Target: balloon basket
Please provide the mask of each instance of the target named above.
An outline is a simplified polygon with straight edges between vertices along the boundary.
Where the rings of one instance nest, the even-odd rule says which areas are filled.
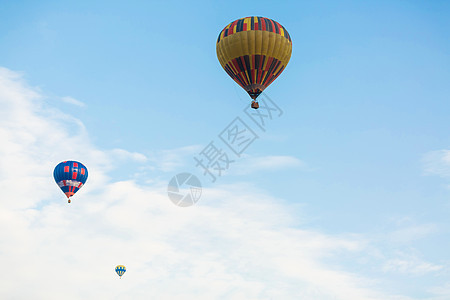
[[[251,108],[256,109],[260,108],[259,107],[259,103],[256,101],[252,101],[251,106]]]

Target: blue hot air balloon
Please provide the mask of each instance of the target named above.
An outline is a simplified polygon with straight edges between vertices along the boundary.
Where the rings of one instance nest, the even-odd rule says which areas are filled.
[[[126,267],[123,265],[117,265],[115,269],[116,272],[119,276],[121,280],[122,275],[126,272]]]
[[[71,203],[70,197],[74,195],[85,183],[87,179],[88,175],[88,171],[86,167],[82,163],[75,161],[65,161],[60,163],[55,167],[53,175],[55,180],[58,185],[68,198],[68,203]]]

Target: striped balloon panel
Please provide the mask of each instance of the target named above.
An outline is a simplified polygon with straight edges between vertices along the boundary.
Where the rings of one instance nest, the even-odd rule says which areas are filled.
[[[256,99],[257,96],[279,76],[284,69],[281,61],[274,58],[261,55],[246,55],[233,59],[228,63],[226,64],[224,68],[228,75],[250,94],[252,98]]]
[[[292,51],[292,41],[286,29],[278,23],[270,19],[259,17],[249,17],[234,21],[224,28],[220,34],[216,46],[217,54],[219,61],[229,76],[248,92],[250,96],[254,99],[278,77],[285,68],[290,59]]]
[[[55,167],[53,176],[55,180],[58,185],[68,198],[72,196],[83,186],[87,179],[88,175],[88,171],[86,167],[82,163],[75,161],[65,161],[60,163]]]
[[[238,32],[254,30],[267,31],[276,33],[281,35],[291,41],[289,34],[283,26],[277,22],[268,18],[253,16],[251,17],[247,17],[236,20],[227,25],[221,32],[218,38],[217,43],[225,37],[229,36]]]

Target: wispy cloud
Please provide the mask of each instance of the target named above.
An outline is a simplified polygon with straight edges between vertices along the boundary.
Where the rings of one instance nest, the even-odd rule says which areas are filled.
[[[413,275],[423,275],[428,273],[442,270],[445,267],[442,265],[438,265],[423,261],[415,255],[400,253],[398,258],[390,259],[386,261],[382,269],[387,272],[396,272]]]
[[[446,300],[450,299],[450,281],[445,284],[441,286],[435,286],[429,289],[429,290],[433,295],[434,293],[434,297],[430,298],[430,300]]]
[[[86,105],[85,103],[78,100],[72,97],[66,96],[64,97],[62,97],[61,100],[66,103],[81,107],[85,107]]]
[[[415,225],[405,226],[395,230],[389,233],[388,237],[392,243],[408,243],[430,236],[438,231],[438,226],[435,224],[419,224]]]
[[[306,164],[298,158],[291,156],[255,156],[245,155],[239,159],[234,162],[230,167],[229,175],[230,174],[245,175],[266,170],[281,170],[285,169],[306,168]]]
[[[132,160],[138,162],[144,162],[148,161],[148,159],[144,154],[135,152],[130,152],[126,150],[122,149],[114,149],[110,151],[110,154],[118,159],[125,160]]]
[[[342,254],[362,256],[368,248],[364,237],[358,236],[338,236],[314,230],[299,228],[291,209],[265,191],[236,184],[205,189],[201,201],[195,206],[187,209],[175,206],[167,197],[164,183],[157,182],[151,185],[141,185],[132,180],[118,181],[108,175],[116,158],[152,163],[156,158],[121,149],[102,151],[90,142],[89,136],[82,123],[74,119],[61,118],[62,113],[43,106],[38,93],[24,83],[16,73],[0,68],[0,141],[0,250],[4,272],[0,272],[0,299],[105,299],[109,298],[152,299],[352,299],[410,299],[383,290],[382,279],[369,279],[365,274],[347,271],[337,263]],[[81,160],[90,169],[87,183],[75,196],[70,206],[52,179],[52,171],[57,162],[68,159]],[[164,153],[160,167],[169,170],[181,162],[176,159],[199,151],[195,146]],[[263,162],[259,160],[252,162],[255,168],[302,166],[299,160],[289,157],[272,157]],[[113,268],[116,264],[126,264],[128,271],[119,283]],[[402,262],[389,258],[387,268],[402,270]],[[436,265],[417,265],[412,270],[432,270]]]
[[[193,159],[194,155],[201,151],[201,145],[191,145],[174,149],[164,150],[152,152],[149,156],[149,160],[153,162],[156,168],[157,169],[166,172],[176,171],[185,166],[193,166],[195,162]]]
[[[424,169],[426,175],[436,175],[447,178],[450,177],[450,150],[444,150],[438,150],[429,152],[423,156]]]

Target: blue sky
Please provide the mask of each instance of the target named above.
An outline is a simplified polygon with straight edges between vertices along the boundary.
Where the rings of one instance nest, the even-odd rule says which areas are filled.
[[[159,1],[11,1],[0,4],[0,100],[2,104],[0,178],[1,222],[18,230],[0,232],[7,246],[2,253],[17,269],[10,280],[33,284],[29,290],[43,299],[53,298],[72,290],[74,299],[88,299],[132,293],[135,299],[154,297],[161,299],[290,299],[450,299],[449,221],[450,171],[449,97],[450,59],[450,3],[443,1],[245,1]],[[243,113],[249,102],[248,95],[220,68],[214,44],[221,29],[235,19],[252,15],[266,16],[277,21],[289,31],[293,41],[292,58],[283,74],[265,91],[284,113],[268,123],[264,133]],[[212,184],[192,158],[212,141],[227,149],[218,136],[235,117],[240,117],[259,135],[240,158],[234,156],[229,171]],[[69,207],[51,177],[53,166],[65,159],[82,160],[90,170],[88,182]],[[197,174],[205,189],[199,202],[191,208],[177,208],[167,198],[166,189],[170,178],[181,171]],[[48,295],[42,289],[61,272],[87,288],[80,292],[61,282],[60,290]],[[58,265],[47,279],[34,274],[24,276],[19,270],[39,261]],[[128,262],[129,268],[115,295],[116,282],[106,269]],[[86,267],[98,279],[101,290],[80,277]],[[62,255],[54,249],[66,250],[67,244],[79,250],[79,255]],[[123,245],[102,258],[96,254],[111,245]],[[17,291],[3,287],[0,296],[8,298]],[[83,249],[80,244],[91,246],[95,255]],[[254,248],[265,249],[252,256]],[[206,248],[205,256],[197,256]]]

